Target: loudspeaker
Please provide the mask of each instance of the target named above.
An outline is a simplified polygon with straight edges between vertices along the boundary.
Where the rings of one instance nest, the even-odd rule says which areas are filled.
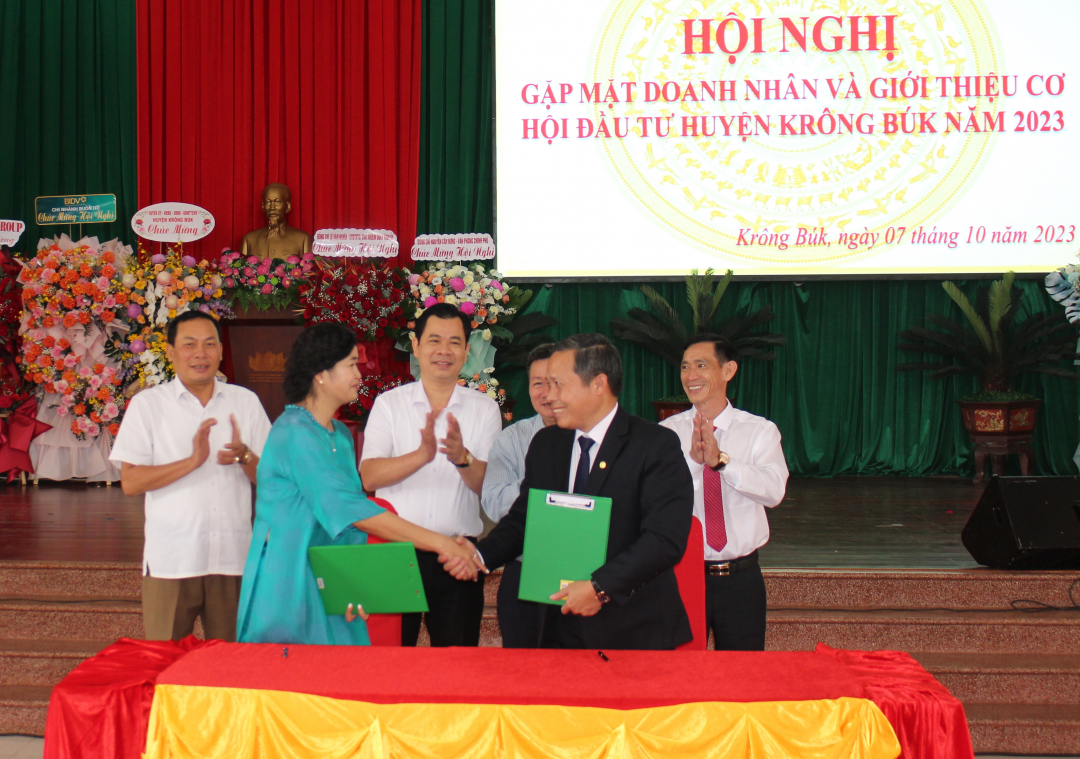
[[[962,543],[978,563],[997,569],[1080,569],[1080,477],[995,477],[991,480],[962,532]]]

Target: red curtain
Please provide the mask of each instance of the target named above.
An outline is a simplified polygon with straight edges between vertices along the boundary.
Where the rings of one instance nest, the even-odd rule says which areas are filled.
[[[292,189],[292,210],[287,223],[313,234],[317,229],[341,227],[385,228],[397,232],[405,262],[415,234],[418,181],[421,29],[419,0],[138,0],[138,79],[139,207],[162,201],[190,202],[210,210],[217,222],[213,234],[195,244],[194,255],[216,257],[222,248],[238,246],[246,233],[265,224],[260,207],[260,191],[269,182],[282,182]]]

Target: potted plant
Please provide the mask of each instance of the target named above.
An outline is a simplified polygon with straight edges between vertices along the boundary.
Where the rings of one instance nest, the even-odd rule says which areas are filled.
[[[688,328],[670,303],[650,286],[642,285],[639,289],[648,300],[652,310],[633,308],[628,311],[627,316],[614,318],[611,323],[614,335],[640,346],[658,355],[675,368],[680,368],[687,339],[694,334],[712,332],[728,338],[744,359],[775,360],[774,347],[785,345],[786,339],[782,334],[756,330],[774,319],[775,315],[768,306],[750,314],[737,314],[723,321],[715,320],[717,309],[733,277],[733,271],[729,270],[717,281],[714,270],[709,268],[701,275],[695,268],[685,279],[687,301],[691,308],[692,322]],[[690,404],[685,394],[652,402],[660,420],[689,408]]]
[[[964,374],[974,375],[980,383],[980,391],[959,400],[966,429],[976,445],[989,445],[1003,450],[1018,442],[1029,445],[1042,400],[1013,390],[1013,383],[1022,373],[1033,372],[1077,379],[1079,375],[1058,365],[1064,360],[1077,358],[1075,331],[1068,322],[1055,315],[1033,315],[1018,323],[1017,316],[1022,294],[1013,288],[1015,273],[1007,271],[1002,279],[979,289],[974,306],[953,282],[944,282],[943,287],[965,316],[968,323],[962,324],[939,315],[931,315],[927,318],[937,329],[913,327],[900,333],[900,350],[938,355],[938,360],[899,364],[897,368],[902,371],[928,370],[935,379]]]

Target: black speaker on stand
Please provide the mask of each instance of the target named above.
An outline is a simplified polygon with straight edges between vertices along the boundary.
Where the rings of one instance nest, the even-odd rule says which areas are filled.
[[[992,478],[962,532],[962,543],[978,563],[997,569],[1080,569],[1080,477],[996,477]]]

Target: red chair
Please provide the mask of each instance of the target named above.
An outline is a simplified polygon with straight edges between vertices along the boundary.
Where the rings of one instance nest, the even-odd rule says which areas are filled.
[[[372,614],[367,621],[367,625],[370,640],[372,646],[401,646],[401,637],[402,619],[400,614]],[[393,506],[384,499],[371,497],[370,500],[390,512],[397,514]],[[368,544],[375,544],[388,542],[376,536],[368,535]]]
[[[686,550],[682,559],[674,568],[681,598],[689,618],[693,635],[692,640],[678,647],[678,650],[706,650],[708,637],[705,615],[705,589],[703,528],[699,520],[693,517]]]

